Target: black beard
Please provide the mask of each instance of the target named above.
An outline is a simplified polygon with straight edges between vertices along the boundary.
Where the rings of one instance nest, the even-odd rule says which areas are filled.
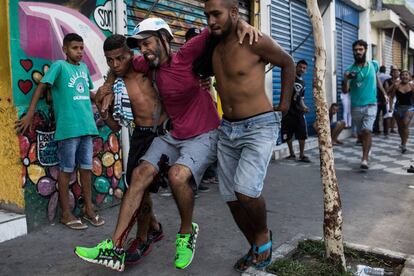
[[[223,27],[224,27],[221,35],[216,35],[212,34],[215,36],[220,38],[218,39],[223,39],[227,37],[231,32],[233,27],[233,23],[230,16],[229,16],[228,20]]]
[[[356,63],[365,63],[366,61],[366,55],[365,53],[362,57],[358,57],[355,53],[354,55],[354,59]]]

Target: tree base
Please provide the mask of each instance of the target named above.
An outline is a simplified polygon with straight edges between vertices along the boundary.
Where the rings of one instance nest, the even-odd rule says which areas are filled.
[[[358,269],[368,271],[372,268],[379,268],[376,272],[383,270],[384,274],[360,274],[363,275],[398,275],[405,276],[414,275],[414,256],[388,250],[350,243],[344,243],[345,256],[347,263],[347,271],[343,271],[340,262],[332,262],[332,260],[326,259],[326,253],[324,244],[321,237],[308,236],[300,234],[291,240],[281,245],[273,253],[273,263],[264,271],[259,271],[253,268],[249,268],[243,275],[268,275],[289,276],[293,275],[302,276],[319,275],[340,276],[357,275]]]

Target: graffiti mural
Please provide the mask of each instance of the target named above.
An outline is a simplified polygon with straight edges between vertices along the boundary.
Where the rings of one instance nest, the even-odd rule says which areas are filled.
[[[174,39],[173,46],[176,48],[180,47],[185,41],[184,37],[187,30],[192,27],[203,27],[207,25],[204,13],[204,6],[203,1],[196,0],[190,1],[172,1],[162,0],[158,1],[150,0],[128,0],[127,3],[128,33],[131,34],[135,26],[145,17],[151,17],[155,16],[164,18],[171,28],[174,35]]]
[[[102,46],[107,35],[111,34],[113,24],[111,10],[110,1],[96,0],[75,1],[71,0],[59,1],[10,1],[11,50],[13,85],[13,101],[18,111],[20,117],[25,113],[29,105],[33,92],[53,61],[65,58],[62,48],[62,39],[68,33],[75,32],[83,37],[85,46],[83,62],[88,66],[95,89],[103,83],[107,68]],[[29,230],[48,222],[52,222],[56,220],[58,209],[58,171],[57,147],[54,137],[55,126],[50,93],[46,92],[40,101],[31,127],[25,134],[19,136],[20,152],[22,163],[22,183],[25,195],[25,206]],[[93,201],[99,207],[114,204],[122,197],[125,190],[123,175],[121,147],[119,134],[112,132],[100,119],[98,112],[94,112],[100,135],[94,139],[93,180]],[[70,192],[71,204],[75,214],[79,214],[84,201],[81,194],[81,183],[78,176],[75,172],[70,179]]]

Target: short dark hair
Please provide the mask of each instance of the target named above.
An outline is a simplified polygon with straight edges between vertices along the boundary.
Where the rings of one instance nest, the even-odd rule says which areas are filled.
[[[196,36],[201,33],[200,29],[192,27],[188,29],[185,35],[185,40],[187,41],[192,38]]]
[[[103,45],[103,50],[106,51],[111,51],[116,49],[125,48],[129,49],[126,42],[126,38],[122,35],[118,34],[114,34],[106,38]]]
[[[305,60],[301,59],[303,60],[299,60],[296,65],[297,67],[299,64],[303,64],[307,66],[308,66],[308,64]]]
[[[331,105],[331,109],[333,107],[338,107],[340,106],[336,103],[332,103]]]
[[[239,7],[239,1],[237,0],[222,0],[227,8],[231,8],[233,6]],[[205,2],[207,2],[210,0],[205,0]]]
[[[367,42],[361,39],[356,41],[352,44],[352,49],[354,49],[356,45],[362,46],[366,49],[365,50],[369,47],[368,46]]]
[[[73,41],[83,42],[83,38],[79,35],[75,33],[69,33],[65,35],[63,41],[63,45],[67,45],[69,43]]]
[[[381,73],[385,73],[386,71],[386,66],[382,65],[382,67],[381,65],[379,70]]]

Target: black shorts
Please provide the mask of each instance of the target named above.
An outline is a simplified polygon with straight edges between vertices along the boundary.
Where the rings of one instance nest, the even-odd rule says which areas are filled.
[[[135,168],[139,165],[140,160],[146,152],[150,146],[154,138],[165,131],[161,125],[158,129],[157,133],[152,132],[152,127],[142,127],[136,126],[130,139],[130,147],[128,157],[127,167],[126,172],[126,181],[129,186],[132,177],[132,173]],[[160,186],[167,187],[167,180],[168,168],[165,168],[162,164],[168,161],[163,159],[167,156],[162,156],[160,160],[160,171],[151,184],[148,191],[156,193]]]
[[[281,129],[282,135],[282,141],[285,142],[292,139],[294,134],[297,140],[303,140],[307,139],[308,135],[307,134],[307,130],[306,121],[304,115],[299,115],[301,114],[295,115],[288,114],[282,117],[282,119],[281,125],[282,125]]]

